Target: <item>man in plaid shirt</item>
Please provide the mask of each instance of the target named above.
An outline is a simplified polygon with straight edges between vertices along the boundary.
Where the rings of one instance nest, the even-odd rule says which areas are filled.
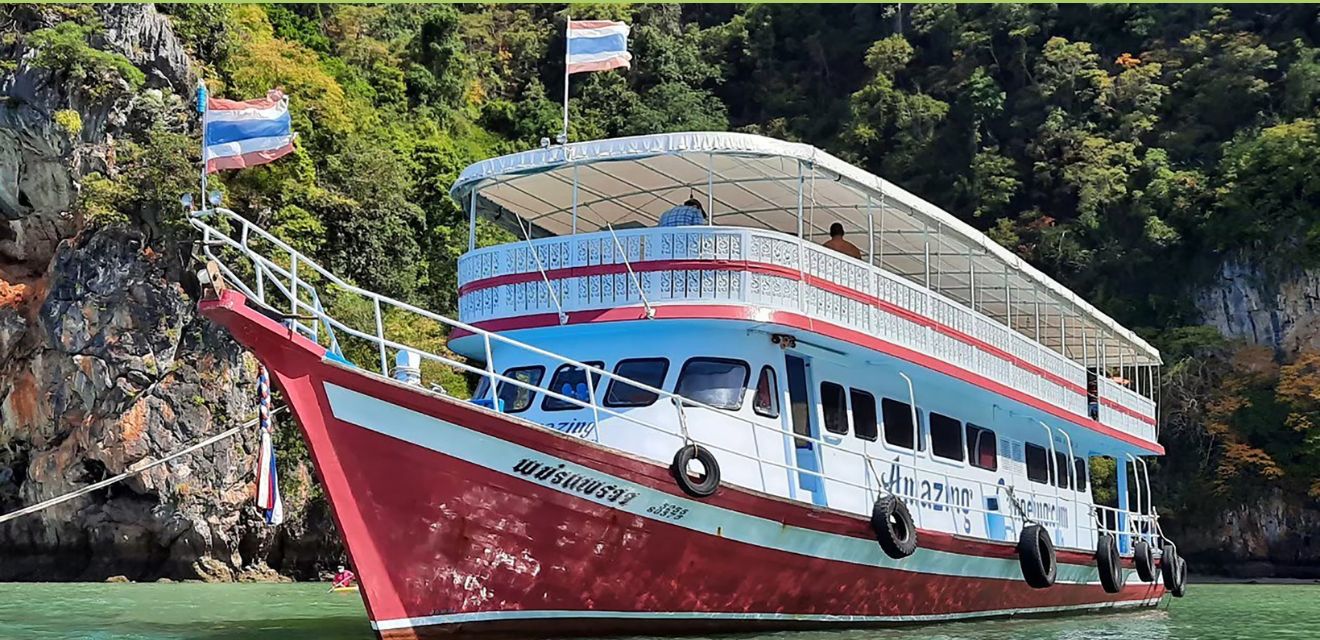
[[[688,226],[707,225],[706,215],[703,208],[699,201],[694,198],[689,198],[680,206],[674,207],[663,213],[658,223],[658,227]]]

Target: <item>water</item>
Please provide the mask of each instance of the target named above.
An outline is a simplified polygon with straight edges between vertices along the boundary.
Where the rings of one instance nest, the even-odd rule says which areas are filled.
[[[324,584],[0,584],[0,637],[30,640],[232,640],[275,637],[284,640],[373,640],[360,599],[355,593],[329,594]],[[739,636],[740,640],[1189,640],[1320,639],[1320,585],[1193,585],[1187,598],[1173,601],[1167,610],[1063,618],[956,623],[906,629],[791,633]]]

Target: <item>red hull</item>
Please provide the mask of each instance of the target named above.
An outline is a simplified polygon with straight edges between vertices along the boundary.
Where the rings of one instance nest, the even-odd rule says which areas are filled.
[[[457,633],[495,632],[526,635],[679,632],[903,624],[974,617],[1049,613],[1157,604],[1164,588],[1132,581],[1120,594],[1106,594],[1099,585],[1088,553],[1060,553],[1060,570],[1081,578],[1043,590],[1030,589],[1019,577],[1014,547],[922,530],[918,554],[897,563],[881,556],[865,519],[725,486],[707,500],[695,501],[682,494],[661,465],[323,360],[324,350],[247,306],[242,296],[229,291],[219,300],[202,302],[203,313],[225,326],[272,371],[303,431],[362,585],[370,617],[381,638],[408,638]]]

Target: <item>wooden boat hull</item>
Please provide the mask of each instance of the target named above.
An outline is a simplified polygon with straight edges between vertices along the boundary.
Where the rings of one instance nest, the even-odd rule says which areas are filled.
[[[359,577],[373,627],[381,638],[418,638],[457,634],[578,635],[681,633],[914,624],[983,617],[1055,614],[1157,605],[1164,592],[1162,585],[1141,583],[1131,574],[1123,591],[1110,595],[1101,588],[1091,553],[1061,551],[1058,583],[1047,589],[1031,589],[1022,579],[1014,546],[921,530],[919,551],[904,560],[892,560],[878,548],[866,519],[725,485],[709,498],[695,500],[680,491],[666,466],[327,360],[324,349],[247,305],[243,295],[230,291],[201,304],[202,313],[226,327],[271,370],[300,425]]]

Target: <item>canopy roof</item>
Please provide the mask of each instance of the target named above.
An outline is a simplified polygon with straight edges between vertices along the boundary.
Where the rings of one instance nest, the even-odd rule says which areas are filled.
[[[450,191],[465,207],[476,189],[479,211],[492,215],[514,214],[548,234],[561,235],[613,227],[654,226],[665,210],[693,196],[704,204],[713,224],[768,229],[824,241],[831,223],[843,223],[847,237],[861,247],[869,260],[987,314],[1073,359],[1095,363],[1097,344],[1103,343],[1107,366],[1159,364],[1159,351],[1066,288],[954,216],[899,187],[812,146],[739,133],[693,132],[650,135],[574,143],[506,155],[466,167]]]

